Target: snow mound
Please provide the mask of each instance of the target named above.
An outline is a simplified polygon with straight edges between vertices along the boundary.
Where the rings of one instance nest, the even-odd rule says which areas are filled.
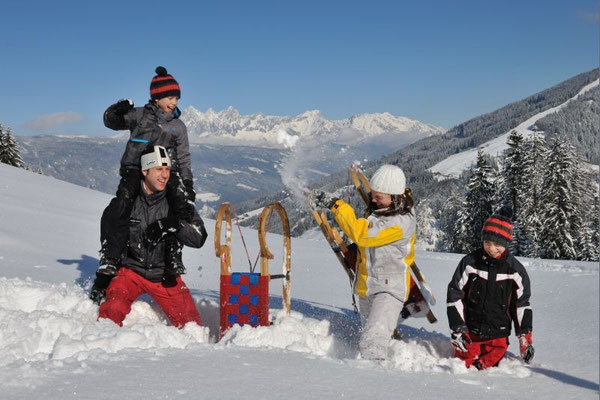
[[[133,303],[132,311],[124,322],[125,330],[108,320],[97,321],[97,306],[90,301],[82,288],[76,285],[58,284],[51,284],[29,280],[0,278],[0,359],[0,367],[19,360],[26,361],[63,360],[73,358],[79,361],[98,358],[107,353],[115,353],[128,348],[146,349],[151,348],[184,348],[193,343],[207,343],[209,336],[208,328],[191,324],[180,330],[167,324],[166,319],[155,312],[148,303],[139,301]]]
[[[389,360],[382,362],[382,366],[405,372],[421,372],[448,373],[457,375],[466,374],[475,374],[482,373],[474,368],[468,369],[462,361],[454,357],[454,351],[447,338],[440,335],[434,335],[420,330],[419,335],[401,340],[392,340],[388,352]],[[496,368],[492,368],[482,372],[486,373],[523,378],[530,376],[531,372],[520,360],[513,357],[505,357]]]
[[[227,331],[220,343],[226,346],[234,345],[248,347],[276,348],[322,356],[326,356],[332,347],[334,339],[329,333],[330,321],[309,318],[298,312],[292,312],[288,317],[283,310],[279,310],[271,326],[267,327],[234,326]]]

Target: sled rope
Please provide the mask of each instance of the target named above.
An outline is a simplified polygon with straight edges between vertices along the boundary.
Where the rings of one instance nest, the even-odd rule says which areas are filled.
[[[239,231],[242,242],[244,247],[248,262],[249,262],[249,267],[251,272],[254,272],[254,268],[253,268],[248,249],[246,245],[245,241],[238,218],[235,208],[232,203],[230,205],[234,215],[235,221]]]

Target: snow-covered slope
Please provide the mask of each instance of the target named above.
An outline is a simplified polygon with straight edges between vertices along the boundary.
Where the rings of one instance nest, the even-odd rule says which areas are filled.
[[[388,113],[360,114],[341,120],[326,120],[319,110],[308,111],[294,117],[288,116],[270,116],[262,114],[241,115],[233,106],[218,112],[212,109],[202,112],[190,106],[184,110],[181,118],[187,125],[191,142],[236,145],[246,145],[283,148],[290,147],[289,136],[295,138],[293,142],[299,138],[309,140],[324,135],[335,138],[339,134],[349,131],[353,132],[355,141],[357,136],[364,139],[386,133],[409,134],[418,135],[422,137],[443,133],[444,129],[439,127],[403,117],[397,117]]]
[[[497,156],[509,147],[506,143],[511,131],[515,130],[521,134],[525,140],[533,133],[533,127],[538,120],[565,107],[572,101],[584,93],[599,85],[600,80],[597,80],[585,86],[572,98],[557,106],[536,114],[509,131],[483,144],[479,148],[475,148],[459,153],[455,154],[439,162],[429,169],[434,175],[439,180],[459,177],[461,173],[475,163],[478,149],[482,149],[484,153],[493,156]]]
[[[254,329],[247,327],[232,329],[221,342],[215,343],[218,325],[219,262],[212,247],[214,221],[205,221],[211,236],[203,249],[185,249],[184,261],[189,271],[185,278],[197,304],[205,327],[189,326],[182,330],[169,326],[153,302],[144,297],[137,300],[122,329],[107,321],[96,321],[97,309],[87,298],[86,289],[97,265],[99,217],[110,196],[0,164],[0,397],[4,399],[110,399],[199,398],[300,399],[315,398],[374,399],[403,398],[426,399],[510,399],[598,399],[599,342],[598,263],[587,263],[522,259],[532,279],[536,356],[530,367],[521,363],[513,336],[508,357],[495,369],[483,372],[465,369],[451,354],[444,301],[446,285],[461,255],[417,252],[417,260],[439,300],[434,310],[440,321],[432,326],[423,319],[409,320],[402,326],[403,340],[392,342],[389,361],[375,362],[357,359],[357,317],[351,310],[348,283],[332,252],[317,235],[314,240],[292,239],[292,316],[281,314],[281,281],[271,283],[272,326]],[[237,271],[247,271],[243,247],[237,229],[234,233],[233,265]],[[277,258],[271,263],[273,272],[278,274],[282,259],[281,236],[268,235],[269,246]],[[257,232],[242,228],[252,259],[258,254]]]

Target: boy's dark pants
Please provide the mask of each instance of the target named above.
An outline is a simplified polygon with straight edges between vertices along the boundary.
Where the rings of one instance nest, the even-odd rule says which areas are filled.
[[[100,266],[108,262],[118,263],[123,254],[127,244],[129,233],[129,220],[135,200],[140,194],[142,176],[139,168],[121,168],[121,178],[116,195],[105,209],[101,218],[101,230],[100,235],[101,243]],[[171,170],[171,176],[167,184],[167,200],[169,204],[169,213],[173,212],[181,220],[190,221],[193,215],[193,206],[187,202],[187,197],[184,185],[178,172]],[[166,259],[168,264],[172,264],[172,257],[178,257],[180,262],[182,244],[172,235],[168,235],[166,239],[167,249]]]

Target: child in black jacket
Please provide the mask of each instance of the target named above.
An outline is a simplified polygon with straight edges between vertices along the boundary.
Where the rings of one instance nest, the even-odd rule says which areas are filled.
[[[478,370],[496,366],[506,353],[512,323],[519,339],[521,355],[525,362],[530,362],[534,354],[532,342],[532,311],[529,301],[531,293],[529,277],[524,267],[508,250],[512,237],[512,209],[504,207],[486,220],[482,231],[483,247],[465,256],[460,262],[448,286],[447,299],[447,312],[451,333],[451,343],[456,348],[455,356],[465,361],[467,367],[474,365]]]

